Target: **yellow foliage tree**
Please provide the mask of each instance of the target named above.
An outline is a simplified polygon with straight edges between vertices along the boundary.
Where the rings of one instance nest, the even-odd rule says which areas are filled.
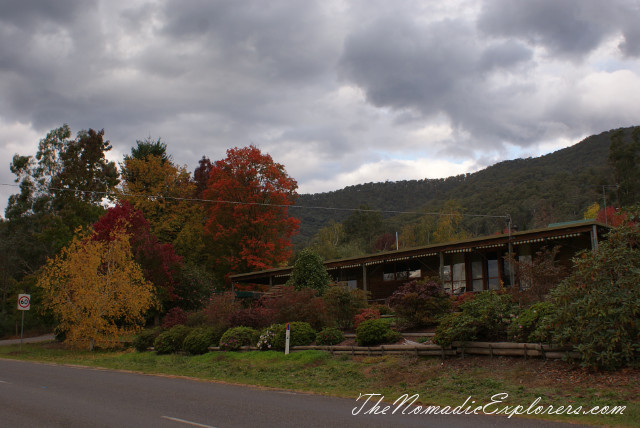
[[[316,253],[324,260],[336,259],[342,257],[343,255],[340,247],[345,236],[342,224],[331,220],[329,224],[318,231],[312,239],[311,245],[311,249]]]
[[[153,233],[162,243],[172,243],[184,241],[190,237],[180,236],[185,224],[202,223],[200,219],[204,217],[202,205],[182,201],[178,198],[194,198],[196,190],[195,184],[191,180],[190,175],[186,168],[176,166],[170,161],[154,155],[150,155],[140,159],[127,157],[122,165],[122,183],[123,199],[127,200],[135,208],[141,210],[145,218],[150,224]],[[144,197],[148,195],[153,197]]]
[[[455,201],[451,200],[446,202],[444,208],[441,212],[436,225],[436,229],[433,234],[433,243],[438,243],[449,242],[464,239],[468,237],[468,233],[460,228],[460,224],[463,218],[462,211],[462,207]]]
[[[420,218],[417,222],[406,225],[402,230],[400,236],[400,242],[403,243],[404,247],[414,247],[428,245],[434,242],[434,236],[433,236],[436,226],[434,216],[427,213]]]
[[[593,204],[588,207],[584,214],[584,219],[596,219],[601,208],[599,204],[595,201]]]
[[[59,321],[59,328],[66,333],[65,342],[75,348],[88,346],[90,351],[97,347],[113,347],[119,345],[119,337],[138,330],[144,321],[144,314],[154,303],[151,283],[145,280],[141,269],[133,258],[128,236],[122,228],[114,230],[109,241],[100,241],[93,239],[91,234],[84,234],[79,230],[70,244],[55,258],[48,261],[36,285],[44,290],[44,305],[56,315]]]

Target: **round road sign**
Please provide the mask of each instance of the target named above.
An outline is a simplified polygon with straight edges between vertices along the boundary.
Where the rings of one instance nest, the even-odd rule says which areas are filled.
[[[29,310],[30,308],[30,295],[26,294],[20,294],[18,297],[18,309],[21,310]]]

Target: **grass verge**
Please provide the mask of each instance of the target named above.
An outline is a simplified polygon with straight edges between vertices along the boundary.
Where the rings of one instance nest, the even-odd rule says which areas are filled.
[[[611,373],[592,373],[559,361],[526,360],[514,358],[486,358],[482,357],[450,358],[443,361],[437,358],[402,356],[386,356],[366,357],[334,356],[322,351],[295,352],[288,356],[273,351],[240,353],[226,352],[214,352],[198,356],[174,355],[156,355],[152,352],[138,353],[131,349],[122,351],[75,351],[65,349],[59,344],[25,344],[21,354],[17,345],[0,347],[0,358],[5,358],[126,370],[152,374],[177,375],[209,380],[317,393],[351,398],[355,400],[359,394],[374,393],[385,395],[385,401],[392,402],[403,394],[420,394],[419,404],[459,406],[469,397],[479,405],[488,404],[495,393],[508,393],[508,399],[502,404],[527,406],[541,396],[540,406],[582,406],[587,409],[597,406],[627,406],[623,415],[581,415],[537,416],[538,418],[603,426],[617,426],[640,427],[640,369],[627,369]]]

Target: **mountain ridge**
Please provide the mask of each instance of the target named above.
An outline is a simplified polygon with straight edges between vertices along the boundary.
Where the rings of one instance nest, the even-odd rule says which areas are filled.
[[[580,219],[585,209],[594,202],[602,203],[601,186],[613,184],[613,173],[608,161],[611,134],[617,130],[613,129],[586,138],[576,144],[539,157],[520,158],[502,161],[478,171],[444,178],[377,182],[353,185],[334,191],[300,195],[296,205],[330,207],[336,211],[301,209],[295,213],[301,221],[300,233],[294,241],[298,245],[305,243],[321,228],[331,221],[342,222],[351,212],[338,209],[356,209],[365,205],[372,209],[387,211],[421,211],[438,212],[449,199],[457,201],[465,213],[492,215],[511,215],[515,223],[522,228],[540,227],[552,222]],[[475,219],[466,219],[462,224],[474,234],[493,233],[492,227],[488,221],[480,217]],[[387,221],[394,226],[415,220],[416,215],[386,216]],[[622,128],[627,138],[634,127]]]

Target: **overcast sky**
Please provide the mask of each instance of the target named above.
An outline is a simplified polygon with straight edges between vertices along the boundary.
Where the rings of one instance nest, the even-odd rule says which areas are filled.
[[[203,154],[214,160],[224,158],[226,149],[254,144],[284,165],[303,193],[328,191],[363,182],[443,177],[474,171],[501,160],[542,154],[574,144],[586,136],[622,126],[640,125],[640,0],[492,0],[488,1],[364,0],[156,0],[0,0],[0,183],[14,183],[9,164],[13,154],[34,154],[39,140],[50,130],[68,122],[74,134],[81,129],[103,129],[113,148],[110,158],[119,161],[137,140],[161,137],[176,162],[192,171]],[[3,213],[7,197],[18,189],[0,185],[0,207]]]

